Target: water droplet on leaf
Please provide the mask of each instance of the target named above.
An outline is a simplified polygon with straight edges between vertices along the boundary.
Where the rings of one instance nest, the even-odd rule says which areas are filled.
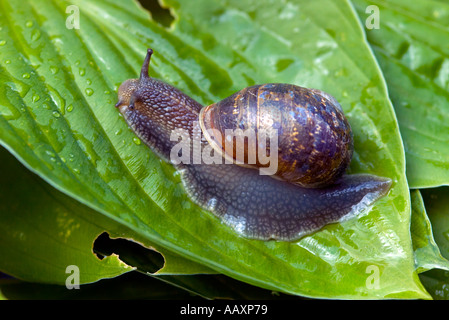
[[[46,150],[45,152],[48,156],[53,157],[57,156],[50,150]]]
[[[141,140],[139,138],[135,137],[134,136],[133,141],[136,145],[140,145],[141,144]]]
[[[38,31],[37,29],[33,31],[31,35],[31,39],[32,41],[36,41],[40,38],[41,34],[39,30]]]

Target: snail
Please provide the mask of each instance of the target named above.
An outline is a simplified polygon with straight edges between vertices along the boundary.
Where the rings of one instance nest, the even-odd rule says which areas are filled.
[[[148,49],[139,78],[126,80],[119,86],[117,107],[130,128],[153,152],[166,161],[171,162],[180,173],[183,185],[189,197],[201,207],[211,212],[240,235],[247,238],[265,240],[293,241],[321,229],[327,224],[339,222],[359,214],[377,200],[387,194],[392,184],[391,179],[365,174],[345,174],[353,154],[353,141],[351,129],[340,105],[335,98],[320,90],[303,88],[295,85],[274,83],[248,87],[221,101],[205,107],[176,88],[164,82],[149,76],[149,66],[152,50]],[[185,133],[174,140],[173,133],[177,131]],[[191,146],[199,152],[191,154]]]

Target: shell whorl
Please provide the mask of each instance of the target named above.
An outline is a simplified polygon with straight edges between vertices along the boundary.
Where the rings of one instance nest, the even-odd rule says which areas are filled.
[[[237,151],[239,145],[235,139],[232,148],[227,148],[226,142],[234,138],[225,132],[231,133],[238,129],[252,131],[257,136],[262,133],[262,137],[277,137],[277,150],[272,150],[269,140],[256,141],[257,148],[266,146],[267,154],[277,151],[277,170],[275,174],[281,179],[307,187],[320,187],[331,184],[340,178],[348,167],[352,157],[353,143],[351,128],[338,102],[331,96],[319,90],[303,88],[292,84],[270,84],[258,85],[246,88],[221,101],[204,108],[200,115],[200,122],[206,138],[213,147],[225,154],[228,159],[237,159]],[[248,139],[243,147],[244,151],[244,158],[238,158],[237,164],[249,165],[258,168],[266,165],[257,160],[258,150],[253,148]],[[219,132],[218,138],[209,133]],[[248,162],[256,157],[256,162]]]

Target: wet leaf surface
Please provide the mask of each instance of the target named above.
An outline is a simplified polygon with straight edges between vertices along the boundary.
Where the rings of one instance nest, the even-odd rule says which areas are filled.
[[[62,192],[94,210],[95,214],[105,216],[157,247],[239,280],[273,290],[310,297],[351,298],[429,298],[416,274],[410,234],[410,197],[405,175],[404,153],[394,112],[387,95],[385,83],[353,9],[347,1],[303,1],[265,5],[248,1],[165,1],[177,17],[171,28],[163,27],[132,1],[72,1],[80,9],[81,29],[65,29],[67,2],[55,1],[0,2],[0,45],[1,81],[0,112],[1,143],[28,168]],[[285,82],[326,90],[340,101],[354,131],[355,151],[350,173],[371,173],[393,179],[393,186],[389,194],[359,218],[330,226],[295,243],[252,241],[239,237],[206,211],[199,208],[188,199],[173,168],[159,159],[134,136],[114,107],[118,85],[126,79],[136,77],[148,46],[156,51],[149,74],[179,88],[203,104],[219,100],[248,85],[266,82]],[[372,268],[377,268],[380,279],[378,288],[366,284]]]

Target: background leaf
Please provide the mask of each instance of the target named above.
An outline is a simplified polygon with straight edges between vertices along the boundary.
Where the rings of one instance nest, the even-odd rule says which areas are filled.
[[[420,0],[415,1],[393,0],[353,0],[360,18],[363,23],[369,15],[364,12],[367,5],[375,5],[379,8],[380,20],[380,29],[367,30],[367,36],[381,67],[388,85],[389,94],[395,109],[404,143],[407,161],[407,178],[411,188],[423,188],[449,184],[449,140],[448,136],[449,110],[449,48],[446,44],[449,34],[449,2]]]
[[[124,240],[127,238],[140,239],[129,230],[59,192],[26,169],[13,157],[4,148],[0,148],[0,159],[4,172],[0,179],[0,256],[0,270],[27,282],[0,276],[0,289],[8,299],[55,299],[86,299],[96,294],[96,298],[133,299],[192,297],[220,298],[261,299],[273,298],[272,293],[219,275],[207,275],[212,271],[174,255],[164,256],[135,242]],[[92,283],[105,278],[113,278],[124,273],[140,271],[151,276],[154,280],[143,278],[148,276],[129,276],[121,280],[105,282],[99,285],[83,286],[81,291],[66,289],[65,282],[72,272],[66,272],[67,266],[76,265],[80,271],[80,284]],[[105,235],[106,231],[119,238],[111,239]],[[117,290],[110,292],[110,285],[115,285]],[[196,276],[188,275],[193,272],[202,274]],[[43,283],[38,285],[33,282]]]
[[[449,259],[449,199],[447,196],[449,192],[449,187],[441,187],[422,190],[422,194],[423,198],[429,218],[432,224],[433,231],[433,235],[442,255],[445,259]],[[433,298],[447,300],[449,297],[449,271],[446,269],[442,269],[438,270],[431,270],[420,275],[420,277],[428,289]]]
[[[426,189],[421,191],[429,218],[432,224],[433,234],[443,257],[449,260],[449,199],[447,196],[449,193],[449,187],[442,187],[438,188]]]
[[[73,265],[77,266],[80,271],[80,283],[94,282],[104,278],[111,278],[134,269],[120,261],[116,254],[101,260],[95,256],[92,250],[93,241],[103,230],[98,224],[91,220],[97,213],[78,202],[56,191],[41,179],[25,169],[4,148],[0,148],[0,160],[3,170],[0,180],[0,243],[0,270],[7,271],[10,275],[33,282],[55,283],[64,284],[71,272],[66,273],[66,267]],[[84,215],[84,219],[79,218]]]
[[[433,236],[431,223],[426,213],[423,200],[419,190],[411,190],[412,211],[411,232],[412,233],[413,245],[418,272],[421,272],[436,268],[445,270],[449,270],[449,261],[442,257],[438,246],[435,241]]]
[[[410,200],[405,175],[404,155],[395,116],[387,95],[384,81],[364,37],[363,31],[351,6],[345,1],[301,1],[285,6],[281,3],[255,5],[250,1],[230,1],[225,4],[219,1],[165,1],[177,18],[172,28],[166,29],[154,21],[132,1],[72,1],[80,8],[81,26],[79,30],[65,28],[67,2],[54,1],[0,2],[1,72],[0,119],[1,143],[29,168],[59,190],[133,231],[135,235],[151,243],[165,256],[172,252],[237,279],[273,290],[314,297],[350,298],[429,298],[416,275],[410,235]],[[251,241],[237,236],[208,213],[195,206],[186,196],[172,167],[158,159],[132,134],[114,107],[117,86],[127,78],[136,77],[147,47],[155,49],[150,74],[176,86],[202,103],[216,101],[247,85],[264,82],[289,82],[304,86],[320,88],[335,96],[342,103],[354,132],[356,148],[350,172],[372,173],[391,178],[393,186],[388,196],[377,202],[368,214],[347,222],[330,226],[295,243]],[[380,271],[380,288],[371,290],[367,285],[367,267],[375,265]]]
[[[148,299],[187,299],[192,300],[197,298],[183,290],[164,283],[153,278],[135,272],[131,272],[117,278],[111,279],[107,279],[91,284],[82,286],[80,290],[68,290],[65,286],[25,282],[14,279],[0,279],[0,295],[3,294],[6,299],[13,300],[62,300],[76,299],[87,300],[101,300],[106,299],[115,300],[120,299],[125,300]]]
[[[0,148],[0,158],[3,168],[3,173],[0,177],[0,252],[0,270],[25,281],[65,285],[66,280],[69,275],[66,271],[67,266],[74,265],[80,269],[80,283],[90,283],[105,278],[110,278],[135,269],[144,272],[161,275],[203,273],[211,273],[210,269],[169,253],[163,257],[144,239],[122,225],[111,220],[61,193],[27,170],[13,157],[4,148]],[[111,242],[98,244],[98,239],[107,232],[112,237],[123,239],[120,248]],[[95,255],[110,249],[101,260]],[[132,243],[124,239],[134,239]]]

